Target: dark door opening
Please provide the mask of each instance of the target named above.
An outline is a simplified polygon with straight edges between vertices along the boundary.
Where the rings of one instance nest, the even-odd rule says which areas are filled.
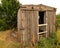
[[[44,14],[46,12],[42,11],[39,11],[39,24],[44,24],[44,19],[45,21]],[[44,31],[44,27],[39,27],[39,32],[43,32]]]
[[[39,11],[39,24],[44,24],[44,11]]]

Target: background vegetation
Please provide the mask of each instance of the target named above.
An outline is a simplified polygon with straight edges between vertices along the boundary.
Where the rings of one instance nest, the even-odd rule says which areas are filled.
[[[4,30],[9,29],[16,28],[17,24],[17,15],[18,9],[20,5],[19,1],[15,0],[1,0],[0,9],[0,30]]]
[[[60,14],[57,14],[56,17],[56,28],[59,29],[60,29]]]

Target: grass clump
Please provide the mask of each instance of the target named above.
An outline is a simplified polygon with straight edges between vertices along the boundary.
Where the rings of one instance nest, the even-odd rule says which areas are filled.
[[[50,37],[48,38],[41,37],[39,42],[37,44],[36,42],[35,48],[57,48],[57,39],[56,32],[52,32]]]
[[[0,41],[0,48],[3,48],[3,45],[5,45],[5,42],[1,40]]]
[[[11,43],[6,47],[9,48],[19,48],[19,43]]]
[[[0,48],[19,48],[20,46],[20,44],[16,42],[8,42],[8,43],[4,41],[0,40]]]

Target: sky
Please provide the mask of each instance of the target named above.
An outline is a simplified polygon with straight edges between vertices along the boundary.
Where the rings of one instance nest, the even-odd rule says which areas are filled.
[[[31,4],[35,5],[42,4],[53,7],[57,8],[57,9],[56,13],[59,14],[60,12],[60,0],[19,0],[19,2],[23,5],[27,4]]]

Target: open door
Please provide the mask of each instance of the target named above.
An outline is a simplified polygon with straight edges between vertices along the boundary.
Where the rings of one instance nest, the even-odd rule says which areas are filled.
[[[39,40],[41,35],[41,37],[44,37],[46,36],[47,29],[46,18],[46,12],[44,11],[38,11],[38,30],[39,28],[38,36]]]

